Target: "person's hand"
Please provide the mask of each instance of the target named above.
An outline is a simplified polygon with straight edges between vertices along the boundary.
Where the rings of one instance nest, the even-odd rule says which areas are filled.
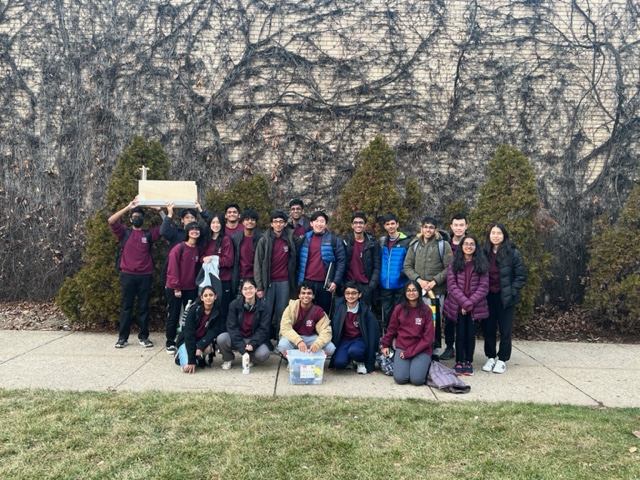
[[[183,373],[191,374],[195,373],[196,367],[196,365],[194,364],[189,364],[182,367],[182,369]]]
[[[424,289],[427,291],[429,291],[433,289],[437,284],[435,280],[431,280],[433,281],[425,282],[427,283],[427,287]]]
[[[131,210],[137,206],[139,202],[137,196],[128,204],[128,209]]]
[[[307,351],[307,347],[304,341],[300,341],[297,345],[298,349],[302,352],[306,352]]]
[[[401,352],[400,354],[400,358],[403,359],[405,358],[404,353],[405,352]]]
[[[197,200],[195,203],[196,208],[199,213],[201,213],[203,210],[199,202]]]
[[[333,282],[332,281],[327,289],[327,291],[331,292],[331,293],[335,292],[337,287],[336,283]]]
[[[464,309],[462,307],[461,311],[462,315],[466,315],[468,312]]]
[[[176,203],[172,202],[167,205],[167,215],[170,217],[174,216],[173,215],[173,211]]]
[[[205,256],[207,257],[203,257],[203,263],[210,263],[211,261],[211,256]]]
[[[182,293],[181,290],[174,290],[174,295],[176,298],[180,298],[182,297]]]
[[[252,345],[248,344],[247,344],[245,348],[245,350],[249,352],[253,352],[253,350],[254,350]]]
[[[389,348],[387,347],[383,347],[382,349],[381,347],[381,352],[385,357],[389,357]]]
[[[197,349],[196,352],[196,357],[201,356],[203,355],[203,351],[201,349]]]
[[[422,279],[419,279],[417,280],[422,289],[426,291],[430,290],[429,285],[430,282],[427,281]]]
[[[263,299],[264,297],[264,291],[260,290],[259,289],[256,293],[256,295],[259,299]]]
[[[316,344],[312,344],[310,348],[309,349],[312,353],[316,353],[319,349],[319,348]]]

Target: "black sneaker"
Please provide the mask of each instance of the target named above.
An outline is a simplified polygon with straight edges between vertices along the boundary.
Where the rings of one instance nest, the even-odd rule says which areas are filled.
[[[148,338],[144,339],[139,339],[139,344],[146,348],[150,348],[154,346],[152,341]]]
[[[202,369],[205,368],[206,364],[206,360],[204,355],[200,355],[196,357],[196,363],[198,367]]]
[[[166,346],[166,353],[174,356],[177,351],[177,349],[175,345],[168,345],[170,346]]]
[[[127,344],[128,343],[126,339],[119,338],[116,343],[115,346],[115,348],[124,348]]]
[[[445,349],[440,356],[441,361],[442,360],[449,360],[455,357],[455,353],[454,349],[450,347],[446,347]]]

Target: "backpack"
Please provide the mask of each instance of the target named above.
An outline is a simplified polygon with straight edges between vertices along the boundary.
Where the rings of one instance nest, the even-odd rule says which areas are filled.
[[[443,262],[444,256],[444,251],[445,245],[444,247],[445,240],[441,239],[439,240],[438,241],[438,249],[441,262],[444,266],[444,260]],[[415,253],[417,249],[419,242],[420,241],[417,241],[413,243],[413,252]]]
[[[125,231],[120,243],[120,248],[116,257],[115,264],[117,273],[121,271],[120,265],[123,251],[125,245],[131,235],[132,229],[128,227]],[[148,248],[151,253],[152,247],[152,235],[150,231],[145,228],[143,231],[147,240]]]

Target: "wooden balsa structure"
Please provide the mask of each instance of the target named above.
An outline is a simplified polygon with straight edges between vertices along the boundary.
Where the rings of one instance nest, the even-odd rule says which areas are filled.
[[[197,200],[197,187],[195,181],[176,181],[154,180],[146,180],[148,168],[144,166],[140,168],[142,173],[141,178],[138,182],[138,204],[141,206],[153,206],[164,207],[173,202],[177,208],[194,208]]]

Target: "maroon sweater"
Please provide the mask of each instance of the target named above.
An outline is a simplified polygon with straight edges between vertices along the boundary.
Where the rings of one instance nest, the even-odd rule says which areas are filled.
[[[310,309],[305,310],[301,307],[299,308],[296,322],[293,326],[294,330],[301,336],[308,336],[317,334],[315,326],[326,315],[322,308],[312,304],[310,308],[314,310],[312,312],[305,321],[303,321]]]
[[[405,358],[409,359],[421,353],[425,353],[431,356],[435,333],[433,318],[430,308],[420,301],[417,307],[409,308],[405,311],[405,307],[401,304],[396,306],[391,316],[386,334],[381,340],[382,347],[390,347],[394,338],[396,339],[396,348],[403,349]]]
[[[200,262],[205,257],[215,255],[219,256],[219,277],[221,281],[231,281],[231,272],[234,260],[234,252],[230,237],[226,235],[222,237],[220,248],[216,249],[215,247],[216,241],[212,240],[206,248],[202,250]]]
[[[255,255],[253,237],[244,236],[240,244],[240,253],[239,257],[240,269],[240,278],[254,278],[254,261]]]
[[[364,284],[368,284],[369,280],[366,275],[362,259],[362,255],[364,250],[364,241],[362,242],[354,241],[353,249],[346,276],[346,280],[352,280]]]
[[[225,235],[229,237],[235,233],[244,231],[244,227],[242,223],[240,221],[235,228],[230,228],[229,226],[225,225]]]
[[[288,281],[289,277],[289,270],[288,266],[289,258],[289,246],[286,240],[280,237],[276,237],[273,242],[273,246],[271,259],[270,280],[272,282],[277,282]]]
[[[176,290],[191,290],[198,289],[195,280],[201,264],[199,262],[199,252],[197,247],[188,245],[185,241],[175,245],[169,254],[166,282],[166,287]]]
[[[327,274],[327,271],[322,260],[321,252],[322,234],[319,235],[314,233],[311,236],[308,252],[308,258],[305,273],[305,280],[324,282]]]
[[[147,239],[143,229],[139,230],[132,229],[131,233],[123,249],[120,265],[121,271],[126,274],[143,275],[149,275],[153,273],[153,261],[150,247],[147,243]],[[126,228],[120,221],[109,225],[111,231],[120,241],[124,235]],[[152,243],[156,241],[160,238],[160,227],[157,226],[150,229]]]

